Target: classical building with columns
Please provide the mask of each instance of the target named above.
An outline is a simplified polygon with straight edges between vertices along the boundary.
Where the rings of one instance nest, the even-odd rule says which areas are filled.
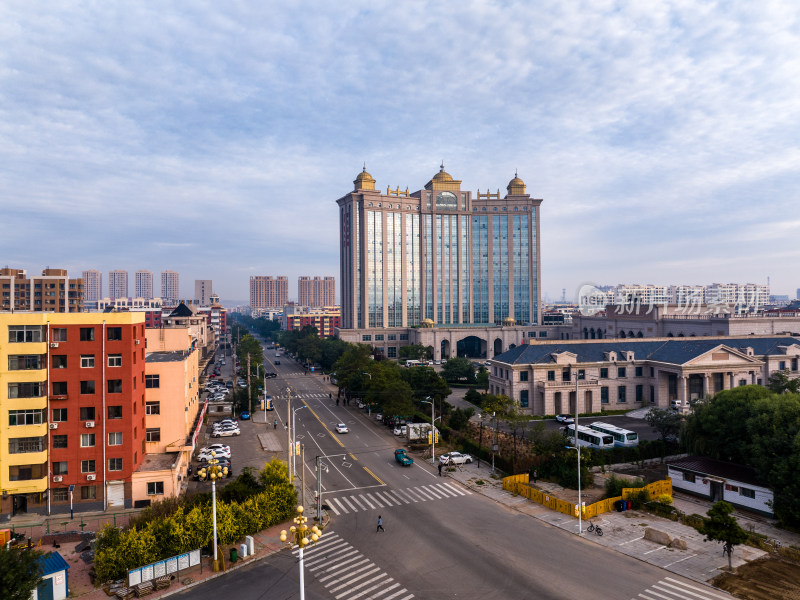
[[[494,358],[490,366],[489,392],[508,396],[518,402],[522,410],[529,414],[544,415],[575,412],[576,396],[580,413],[590,413],[653,406],[667,409],[677,399],[683,407],[689,401],[705,397],[723,390],[750,384],[765,385],[775,372],[788,371],[791,378],[799,377],[800,337],[783,336],[712,337],[587,340],[566,340],[554,342],[537,342],[513,348]]]
[[[442,167],[421,190],[415,191],[388,188],[384,194],[375,187],[376,181],[365,169],[355,178],[353,190],[338,200],[340,215],[340,268],[342,324],[338,335],[344,340],[370,343],[384,350],[389,358],[396,356],[398,346],[417,342],[433,346],[434,357],[445,359],[456,355],[458,330],[469,329],[465,337],[474,338],[467,353],[474,357],[478,351],[489,357],[524,339],[523,327],[540,324],[540,201],[526,193],[526,184],[516,175],[507,185],[507,194],[461,190],[461,180],[456,180]],[[442,337],[427,330],[448,330]]]

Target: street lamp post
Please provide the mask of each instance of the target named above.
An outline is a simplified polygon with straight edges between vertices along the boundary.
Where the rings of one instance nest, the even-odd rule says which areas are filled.
[[[296,477],[295,456],[297,454],[296,449],[296,412],[305,408],[306,408],[306,404],[295,409],[292,409],[291,414],[292,421],[290,427],[292,435],[292,442],[291,465],[293,476],[293,478]]]
[[[198,474],[201,480],[211,479],[212,485],[212,511],[213,533],[213,569],[215,573],[219,570],[217,540],[216,496],[216,479],[222,476],[227,476],[228,472],[228,467],[219,467],[219,462],[216,458],[216,452],[212,452],[212,458],[208,462],[208,467],[201,468]]]
[[[426,400],[422,400],[421,403],[427,403],[431,405],[432,409],[432,422],[431,436],[432,448],[432,464],[435,465],[435,441],[436,437],[435,432],[435,406],[429,395]]]
[[[287,470],[289,470],[289,476],[290,482],[293,482],[292,473],[290,467],[292,460],[292,455],[293,451],[292,444],[291,415],[291,387],[286,387],[287,403],[287,423],[286,421],[287,429]]]
[[[288,547],[293,549],[296,546],[299,550],[299,570],[300,600],[305,600],[304,589],[304,548],[310,543],[316,543],[322,536],[322,532],[317,525],[313,525],[310,529],[306,526],[307,517],[303,516],[303,505],[297,506],[297,515],[293,520],[295,524],[289,528],[289,532],[282,530],[280,536],[280,541]]]
[[[581,483],[581,454],[580,445],[578,441],[579,397],[579,390],[580,370],[574,368],[575,378],[575,411],[574,434],[574,442],[575,446],[567,446],[567,448],[576,450],[577,454],[578,484],[578,506],[579,528],[579,535],[582,535],[582,512],[583,508],[582,504]]]
[[[494,411],[492,414],[492,476],[495,476],[495,459],[496,437],[495,438],[496,431],[496,414]]]

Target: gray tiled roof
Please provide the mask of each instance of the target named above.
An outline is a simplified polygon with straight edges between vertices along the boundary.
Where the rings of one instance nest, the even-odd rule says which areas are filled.
[[[646,339],[615,339],[591,341],[536,344],[519,346],[497,356],[492,360],[509,364],[544,364],[553,362],[553,353],[568,352],[576,354],[579,363],[605,362],[604,352],[614,351],[618,353],[629,351],[634,353],[634,360],[649,360],[677,364],[683,364],[719,346],[724,346],[737,350],[751,346],[756,356],[779,354],[778,346],[800,345],[800,339],[788,336],[762,337],[745,336],[712,339],[704,338],[671,338],[667,340],[662,339],[650,341]]]
[[[684,471],[690,471],[702,475],[709,475],[719,477],[728,480],[733,480],[742,483],[761,486],[763,485],[759,480],[754,469],[743,465],[697,456],[691,456],[683,458],[667,461],[667,465],[677,468]]]

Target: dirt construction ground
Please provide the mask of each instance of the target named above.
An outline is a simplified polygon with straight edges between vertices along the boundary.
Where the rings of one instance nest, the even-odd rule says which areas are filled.
[[[800,600],[800,565],[784,560],[776,558],[769,558],[751,562],[739,567],[735,574],[723,574],[713,579],[712,584],[740,598],[748,600]]]

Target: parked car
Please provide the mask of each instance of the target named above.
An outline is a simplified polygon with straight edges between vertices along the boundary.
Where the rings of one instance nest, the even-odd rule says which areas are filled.
[[[405,425],[399,425],[394,428],[393,434],[397,436],[403,436],[407,435],[407,426]]]
[[[336,425],[336,429],[337,433],[342,434],[347,433],[350,431],[344,423],[340,423]]]
[[[230,449],[226,450],[220,449],[213,450],[203,451],[197,455],[197,460],[201,462],[206,462],[213,458],[219,459],[223,458],[230,459],[231,455]]]
[[[574,417],[568,414],[560,414],[556,415],[556,420],[561,423],[570,424],[574,423]]]
[[[440,461],[443,465],[460,464],[470,464],[473,460],[470,454],[463,454],[454,451],[444,454],[440,456]]]
[[[279,365],[281,364],[279,360],[275,360],[274,362],[273,360],[274,365]]]
[[[216,430],[212,433],[212,437],[224,437],[237,436],[241,433],[238,427],[234,428],[225,428]]]
[[[382,413],[376,413],[375,415],[375,419],[379,421],[381,421],[383,420],[383,416]]]
[[[249,411],[242,411],[240,415],[240,418],[243,420],[250,420],[250,415]]]
[[[215,444],[211,444],[207,446],[200,449],[199,452],[206,452],[223,450],[224,451],[230,452],[230,446],[225,444],[216,443]]]

